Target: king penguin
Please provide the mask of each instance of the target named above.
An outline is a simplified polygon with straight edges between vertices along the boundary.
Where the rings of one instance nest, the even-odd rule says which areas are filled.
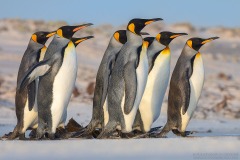
[[[66,120],[67,114],[67,108],[74,86],[76,80],[77,72],[77,57],[76,53],[75,44],[70,40],[75,32],[92,24],[88,23],[83,25],[77,26],[64,26],[60,28],[56,31],[56,35],[50,44],[47,50],[43,61],[37,64],[29,70],[22,80],[18,87],[19,90],[30,83],[39,76],[39,87],[37,99],[38,107],[38,126],[36,136],[37,140],[41,138],[47,133],[49,139],[55,139],[56,128],[60,127],[64,128],[64,124]],[[85,40],[89,38],[84,38]]]
[[[127,39],[126,34],[126,30],[119,30],[114,33],[104,54],[97,73],[96,80],[96,85],[94,93],[93,102],[93,108],[92,119],[87,127],[87,131],[86,129],[87,134],[88,134],[94,131],[96,127],[100,127],[104,125],[108,121],[107,104],[105,103],[108,89],[109,79],[112,69],[113,68],[115,64],[116,58],[122,46],[126,43]]]
[[[35,100],[37,91],[38,81],[36,80],[31,83],[28,87],[23,88],[21,92],[16,91],[15,100],[16,112],[17,120],[17,124],[13,132],[8,138],[9,139],[14,139],[18,137],[18,135],[21,140],[25,139],[25,133],[27,129],[32,128],[36,128],[37,126],[37,105],[35,104]],[[46,48],[45,44],[49,37],[50,37],[55,34],[55,30],[54,32],[46,32],[40,31],[33,34],[32,35],[27,48],[22,58],[18,72],[17,80],[17,84],[21,80],[28,69],[43,59],[46,49]]]
[[[197,38],[192,38],[187,41],[178,60],[174,69],[172,75],[170,82],[170,86],[168,98],[167,122],[158,136],[156,137],[165,137],[167,133],[171,130],[174,134],[182,136],[187,136],[190,132],[185,130],[190,120],[197,105],[202,89],[204,82],[204,69],[203,62],[201,54],[198,50],[205,44],[213,40],[218,39],[218,37],[212,37],[207,39]]]
[[[165,31],[158,33],[155,39],[151,42],[151,36],[144,39],[149,38],[150,43],[151,43],[150,47],[149,47],[147,52],[148,56],[149,67],[147,83],[145,88],[144,93],[139,106],[139,111],[136,116],[134,124],[134,128],[137,127],[139,131],[145,132],[149,132],[151,128],[152,123],[159,117],[163,99],[168,85],[170,74],[170,63],[171,57],[169,45],[173,39],[182,35],[188,35],[185,33],[173,33],[168,31]]]
[[[137,73],[136,69],[139,64],[139,57],[141,54],[143,44],[144,46],[140,31],[147,25],[155,21],[163,20],[160,18],[156,18],[154,19],[133,19],[128,23],[126,32],[127,38],[127,42],[123,46],[120,51],[117,58],[114,68],[113,68],[110,80],[107,101],[109,117],[109,121],[103,129],[98,138],[103,138],[107,137],[116,129],[120,130],[124,133],[131,132],[132,130],[132,125],[135,118],[138,106],[134,104],[140,103],[135,101],[135,99],[140,101],[136,95],[140,96],[144,93],[137,93],[138,85],[145,88],[145,84],[138,84],[138,80],[142,80],[137,78]]]

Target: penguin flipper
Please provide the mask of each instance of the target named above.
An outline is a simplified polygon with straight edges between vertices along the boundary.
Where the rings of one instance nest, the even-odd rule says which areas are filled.
[[[20,81],[17,85],[17,90],[21,90],[27,86],[38,77],[41,76],[42,76],[48,72],[50,68],[50,65],[46,63],[49,61],[47,60],[43,61],[42,61],[38,63],[32,67],[28,70]]]
[[[125,88],[125,95],[124,112],[125,114],[129,114],[131,111],[134,105],[135,100],[137,92],[137,82],[136,67],[136,62],[131,62],[130,60],[124,67],[124,74]]]
[[[189,67],[185,73],[185,75],[183,79],[185,79],[181,82],[183,82],[182,85],[183,85],[181,91],[182,98],[183,110],[182,109],[183,115],[187,112],[190,101],[190,97],[191,91],[190,81],[189,80],[192,74],[192,69]]]
[[[28,91],[28,105],[29,111],[31,111],[35,103],[36,89],[36,81],[31,82],[27,87]]]

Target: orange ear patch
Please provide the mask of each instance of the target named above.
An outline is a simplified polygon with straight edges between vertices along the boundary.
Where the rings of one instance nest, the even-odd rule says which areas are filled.
[[[120,34],[117,32],[115,32],[114,37],[118,42],[119,40]]]
[[[32,37],[31,37],[34,42],[37,42],[37,35],[35,34],[33,34]]]
[[[128,30],[131,31],[131,32],[136,34],[135,31],[135,27],[134,23],[132,23],[128,25]]]
[[[187,43],[187,44],[191,49],[192,47],[192,40],[188,40]]]
[[[157,34],[156,39],[159,43],[160,42],[161,34],[159,34],[161,33]]]
[[[57,32],[57,34],[61,37],[63,37],[62,29],[58,29]]]

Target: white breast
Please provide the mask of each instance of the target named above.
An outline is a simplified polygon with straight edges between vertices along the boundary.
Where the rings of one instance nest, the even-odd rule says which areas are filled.
[[[142,121],[144,126],[143,127],[145,132],[148,132],[151,128],[152,123],[159,117],[163,99],[168,85],[170,73],[170,61],[171,57],[169,49],[165,49],[167,50],[162,51],[155,61],[154,65],[151,71],[148,76],[146,87],[140,104],[139,109],[141,115]]]
[[[131,112],[128,115],[124,114],[124,107],[125,95],[124,95],[122,103],[122,111],[124,116],[125,124],[125,129],[122,130],[122,132],[127,132],[127,133],[132,131],[132,126],[135,119],[136,114],[141,100],[142,96],[144,92],[147,80],[148,72],[148,67],[149,69],[148,63],[147,52],[147,48],[143,47],[142,46],[142,50],[140,54],[140,59],[139,64],[136,70],[137,78],[137,92],[133,108]]]
[[[107,95],[103,106],[104,118],[104,124],[106,127],[107,122],[108,124],[109,118],[108,107],[107,102],[108,100]]]
[[[199,98],[201,94],[202,89],[204,82],[204,70],[203,61],[200,53],[197,53],[196,57],[194,61],[193,67],[193,71],[192,75],[190,79],[191,92],[190,97],[190,103],[187,112],[183,115],[182,113],[182,122],[181,131],[185,131],[188,124],[195,109],[196,109]]]
[[[29,112],[28,102],[28,98],[27,96],[27,101],[26,101],[24,109],[24,113],[23,124],[22,133],[26,132],[26,131],[29,127],[33,128],[37,128],[38,126],[38,116],[37,101],[36,97],[38,96],[35,96],[35,103],[32,110],[30,111]],[[36,93],[38,93],[38,88],[39,78],[37,78],[35,82],[36,84]]]
[[[64,123],[65,123],[67,112],[67,107],[75,84],[77,73],[77,57],[75,47],[74,45],[71,41],[66,49],[62,65],[57,74],[55,77],[53,85],[53,100],[51,108],[52,118],[52,132],[55,133],[55,131],[59,124]]]

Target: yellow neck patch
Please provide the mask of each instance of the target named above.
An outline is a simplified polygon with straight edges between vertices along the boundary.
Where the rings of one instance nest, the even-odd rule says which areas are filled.
[[[160,42],[161,34],[159,34],[161,33],[157,34],[156,39],[159,43]]]
[[[39,62],[43,60],[46,52],[47,48],[45,45],[41,50],[40,55]]]
[[[147,41],[143,41],[143,46],[144,48],[148,48],[149,42]]]
[[[33,34],[32,37],[31,37],[34,42],[37,42],[37,35],[35,34]]]
[[[187,44],[191,49],[192,47],[192,40],[188,40],[187,43]]]
[[[129,25],[128,26],[129,31],[131,31],[131,32],[136,34],[135,31],[135,27],[134,23],[132,23]]]
[[[120,35],[117,31],[114,35],[114,37],[119,43],[119,39]]]
[[[168,46],[160,53],[163,54],[170,54],[170,48]]]
[[[201,58],[201,53],[199,51],[196,55],[196,58]]]
[[[57,33],[60,37],[63,37],[62,30],[63,29],[59,29],[58,28]]]
[[[69,41],[68,46],[69,47],[75,47],[74,43],[71,41]]]

